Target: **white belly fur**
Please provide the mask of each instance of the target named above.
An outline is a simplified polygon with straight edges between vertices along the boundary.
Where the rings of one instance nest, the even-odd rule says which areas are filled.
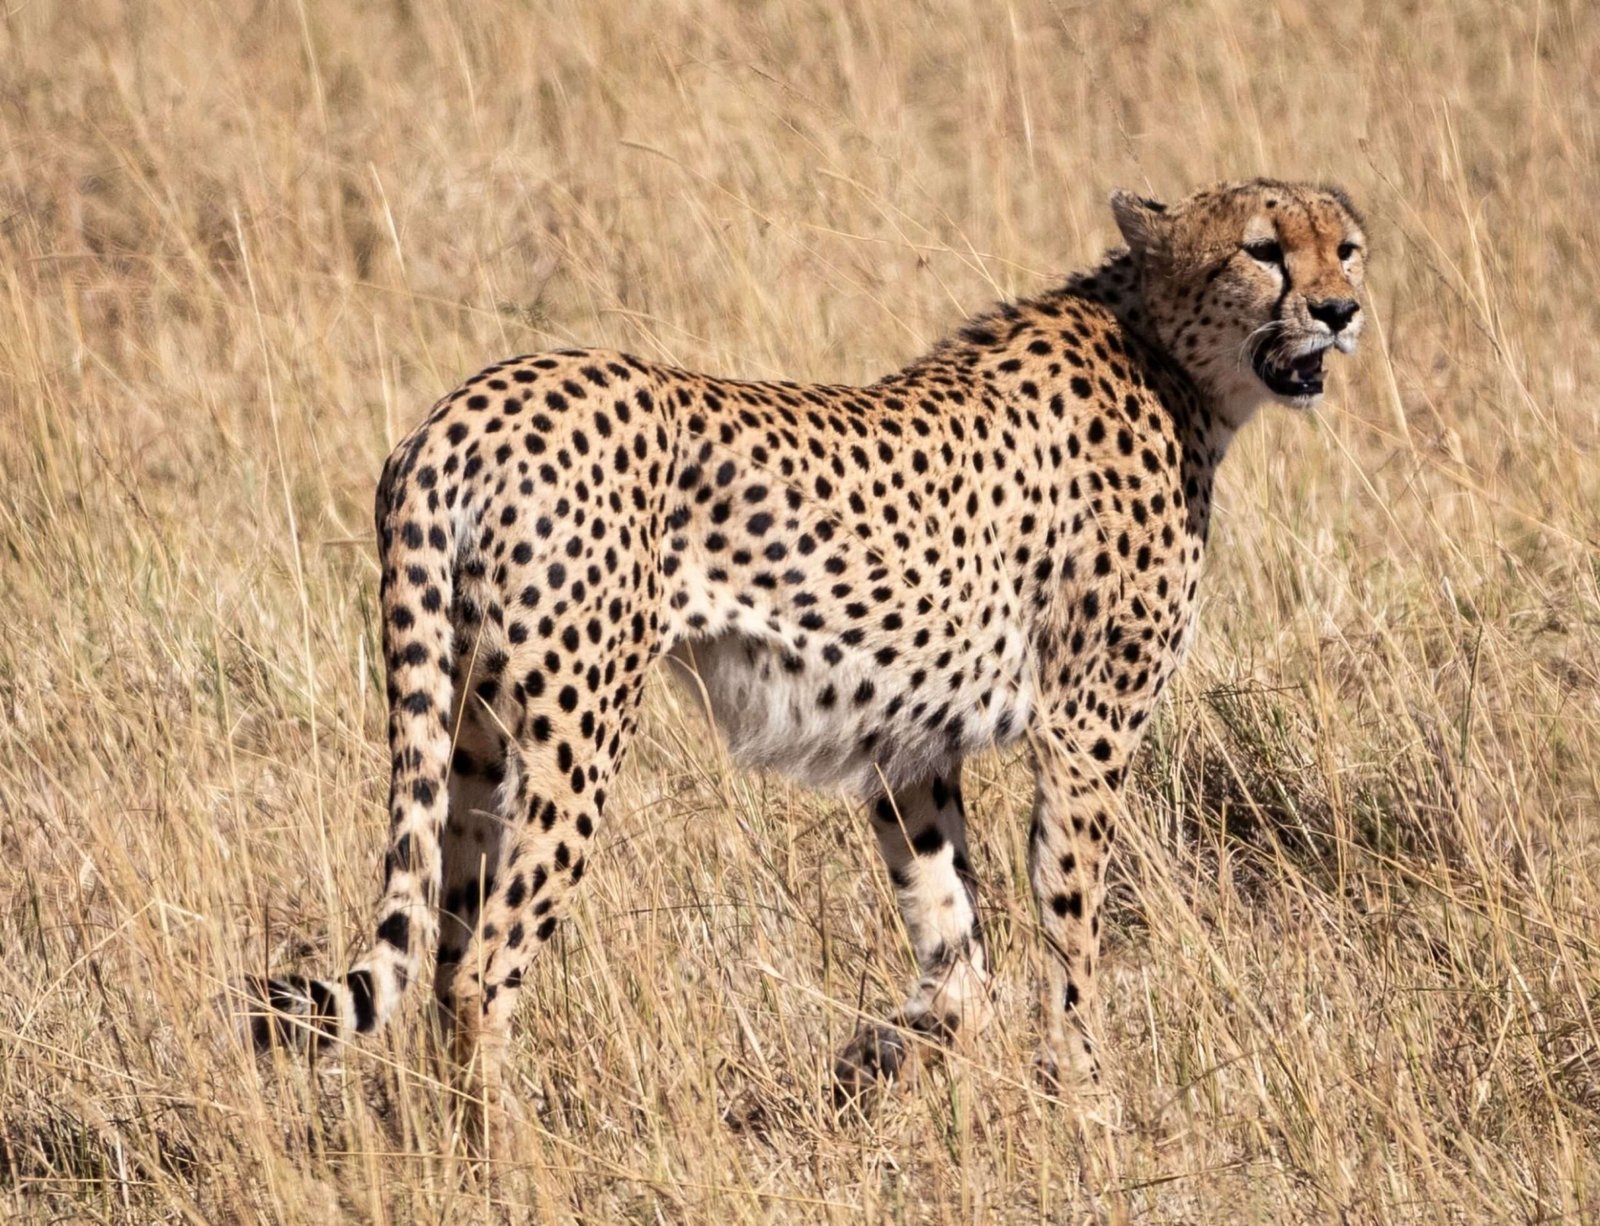
[[[1020,635],[1005,661],[994,661],[1008,681],[987,685],[992,700],[982,708],[977,682],[951,699],[951,711],[963,714],[963,731],[958,741],[911,716],[912,702],[891,718],[883,710],[893,691],[884,670],[866,653],[850,653],[831,666],[809,652],[800,652],[804,666],[798,673],[785,670],[781,662],[787,649],[735,629],[714,637],[678,643],[670,652],[669,669],[699,705],[707,706],[734,759],[744,765],[776,771],[810,787],[868,796],[945,772],[968,754],[1015,740],[1026,727],[1033,693],[1023,667]],[[878,691],[876,700],[863,708],[852,703],[851,696],[862,680],[872,680]],[[838,697],[831,709],[819,703],[819,695],[830,684]],[[863,745],[863,737],[878,733],[870,747]]]

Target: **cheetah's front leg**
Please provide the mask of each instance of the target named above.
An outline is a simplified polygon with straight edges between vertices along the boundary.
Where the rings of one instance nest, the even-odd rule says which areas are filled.
[[[967,855],[964,810],[957,771],[879,798],[870,807],[879,849],[887,866],[920,972],[907,1000],[888,1025],[863,1025],[838,1058],[835,1068],[835,1092],[842,1101],[858,1097],[880,1078],[893,1079],[909,1056],[904,1029],[947,1042],[962,1028],[981,1030],[992,1014],[984,943],[977,913],[976,884]]]
[[[1087,754],[1064,742],[1043,742],[1036,748],[1036,787],[1028,862],[1048,953],[1041,1019],[1044,1032],[1035,1065],[1041,1081],[1052,1090],[1082,1088],[1100,1081],[1093,1037],[1098,1020],[1095,980],[1106,869],[1117,826],[1125,811],[1120,789],[1122,767],[1109,740],[1097,740]]]

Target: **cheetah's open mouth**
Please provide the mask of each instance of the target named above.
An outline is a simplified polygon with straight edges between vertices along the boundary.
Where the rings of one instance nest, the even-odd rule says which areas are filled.
[[[1252,363],[1256,374],[1268,388],[1276,394],[1291,398],[1319,396],[1324,390],[1323,358],[1326,350],[1320,349],[1292,356],[1275,353],[1262,346],[1256,350]]]

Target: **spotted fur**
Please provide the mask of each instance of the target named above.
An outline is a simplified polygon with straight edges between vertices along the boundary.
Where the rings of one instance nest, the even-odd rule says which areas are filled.
[[[252,980],[251,1030],[258,1044],[331,1041],[378,1029],[436,950],[435,992],[453,1026],[455,1052],[493,1094],[513,1003],[533,955],[549,941],[582,878],[652,662],[664,656],[704,701],[738,759],[862,796],[901,906],[920,973],[893,1026],[866,1026],[838,1060],[838,1084],[852,1093],[902,1064],[907,1030],[942,1040],[987,1019],[990,984],[959,779],[965,757],[1028,737],[1038,772],[1029,866],[1051,959],[1038,1068],[1053,1083],[1093,1077],[1093,998],[1106,861],[1124,815],[1123,780],[1153,707],[1189,644],[1217,467],[1235,433],[1264,401],[1316,404],[1326,349],[1354,349],[1365,245],[1356,211],[1338,190],[1258,180],[1209,188],[1171,206],[1118,193],[1112,206],[1127,246],[1051,291],[978,317],[913,365],[866,387],[734,382],[596,350],[517,357],[488,367],[444,398],[388,459],[376,496],[392,774],[386,883],[371,951],[341,978]]]

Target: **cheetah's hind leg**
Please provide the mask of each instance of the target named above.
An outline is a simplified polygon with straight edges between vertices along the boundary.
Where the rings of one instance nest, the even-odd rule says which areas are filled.
[[[964,809],[957,770],[878,798],[870,807],[874,832],[893,885],[920,973],[906,1000],[888,1023],[865,1023],[841,1052],[834,1068],[834,1097],[838,1104],[861,1103],[877,1085],[894,1080],[906,1071],[920,1041],[949,1044],[961,1030],[981,1032],[992,1016],[986,953],[977,911],[976,883],[967,854]]]

